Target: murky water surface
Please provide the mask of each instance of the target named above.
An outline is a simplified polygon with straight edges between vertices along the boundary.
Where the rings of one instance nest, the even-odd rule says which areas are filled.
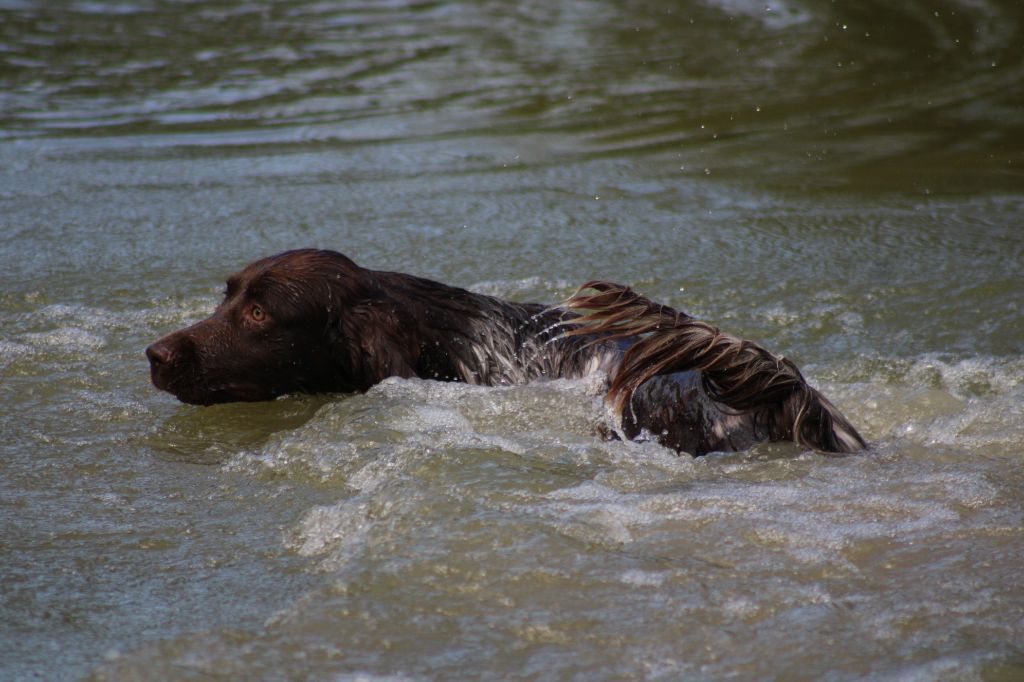
[[[818,3],[732,0],[615,2],[81,1],[0,0],[0,677],[7,679],[786,679],[1017,680],[1024,670],[1024,8],[1008,1]],[[620,280],[794,358],[875,444],[869,455],[830,459],[781,444],[693,460],[647,444],[601,443],[591,429],[598,407],[587,384],[563,382],[499,389],[392,380],[361,396],[290,397],[267,404],[186,407],[150,387],[142,348],[157,336],[204,316],[217,301],[224,276],[254,258],[301,245],[337,248],[366,266],[407,271],[503,296],[553,302],[592,277]]]

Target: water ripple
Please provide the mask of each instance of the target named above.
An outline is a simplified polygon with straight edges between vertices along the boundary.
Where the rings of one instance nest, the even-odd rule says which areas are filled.
[[[1021,7],[1014,3],[951,3],[938,10],[926,3],[870,3],[827,9],[794,4],[722,0],[688,4],[646,1],[626,14],[615,3],[596,1],[572,4],[528,2],[511,7],[467,3],[266,2],[228,7],[209,1],[180,6],[143,3],[77,3],[62,7],[27,1],[0,5],[0,78],[6,87],[0,124],[4,136],[146,134],[300,127],[304,139],[330,139],[339,134],[352,140],[408,139],[486,130],[511,135],[532,131],[571,139],[578,154],[677,152],[695,168],[731,173],[774,158],[851,175],[875,172],[881,159],[897,168],[911,154],[979,164],[992,155],[1012,174],[1022,137],[1019,106],[1024,63],[1020,50]]]

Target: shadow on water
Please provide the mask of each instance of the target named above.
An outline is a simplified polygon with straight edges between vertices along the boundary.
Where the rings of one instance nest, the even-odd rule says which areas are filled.
[[[314,396],[288,396],[274,401],[253,403],[235,403],[205,407],[184,406],[140,439],[140,445],[149,448],[159,459],[205,465],[220,465],[239,452],[258,449],[265,444],[277,433],[299,428],[311,420],[322,406],[340,400],[339,396],[318,395]]]

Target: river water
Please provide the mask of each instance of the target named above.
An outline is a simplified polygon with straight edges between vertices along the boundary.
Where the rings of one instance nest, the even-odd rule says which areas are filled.
[[[800,0],[322,1],[0,0],[0,679],[637,680],[641,679],[1024,680],[1024,6],[1011,0],[813,2]],[[150,387],[144,345],[208,314],[228,274],[255,258],[302,245],[336,248],[367,267],[400,270],[519,300],[558,301],[588,278],[615,279],[792,357],[873,443],[870,453],[834,459],[779,444],[693,460],[649,444],[600,442],[591,429],[598,406],[586,381],[491,389],[395,379],[359,396],[290,397],[264,404],[187,407]]]

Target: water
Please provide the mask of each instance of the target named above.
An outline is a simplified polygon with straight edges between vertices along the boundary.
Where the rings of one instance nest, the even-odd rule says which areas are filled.
[[[1012,680],[1024,677],[1024,231],[1024,12],[1017,2],[784,3],[735,0],[615,2],[46,2],[0,0],[0,678],[9,679],[791,679]],[[207,314],[219,297],[224,276],[253,259],[299,245],[338,248],[365,266],[401,270],[520,300],[556,301],[595,276],[621,281],[792,357],[875,445],[869,455],[830,459],[781,444],[692,461],[651,444],[601,443],[591,429],[600,408],[592,384],[564,382],[498,389],[391,380],[362,396],[291,397],[265,404],[186,407],[149,386],[144,345]]]

